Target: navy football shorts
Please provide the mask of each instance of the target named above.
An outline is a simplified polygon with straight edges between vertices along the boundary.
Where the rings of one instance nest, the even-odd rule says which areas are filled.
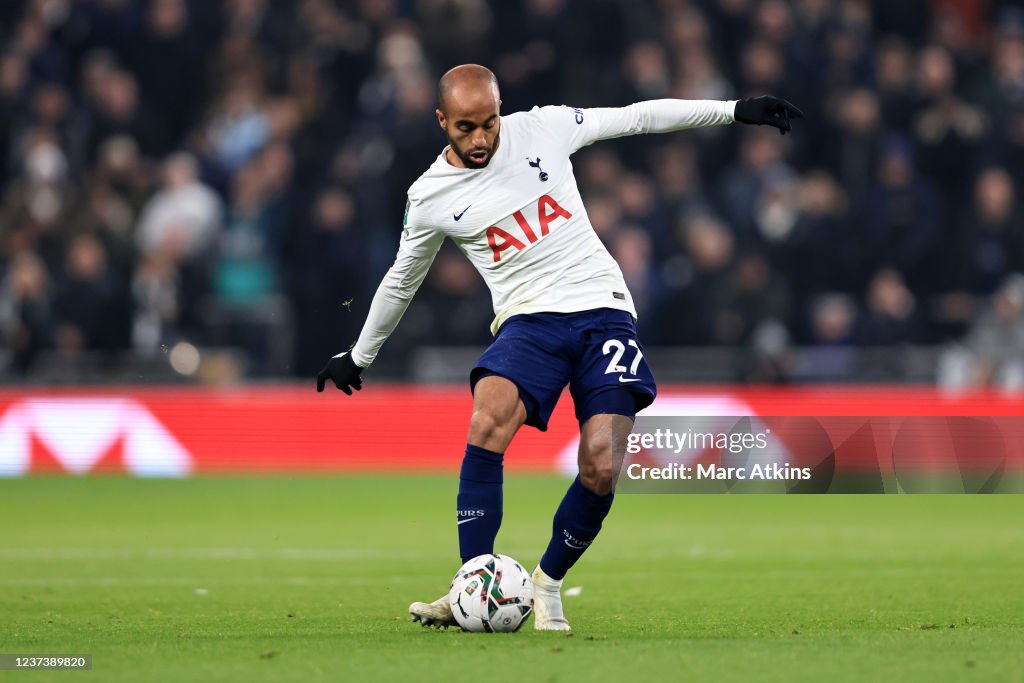
[[[493,342],[478,360],[470,375],[471,389],[483,376],[496,375],[509,379],[517,386],[527,412],[526,424],[546,432],[549,419],[564,387],[568,384],[574,401],[576,417],[581,425],[593,415],[605,413],[632,416],[652,403],[656,395],[655,380],[643,354],[632,315],[625,311],[601,308],[582,312],[525,314],[510,317],[500,328]]]

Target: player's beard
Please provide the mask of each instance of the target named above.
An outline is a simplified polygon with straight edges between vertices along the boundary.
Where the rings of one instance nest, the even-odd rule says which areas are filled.
[[[449,135],[449,142],[452,149],[467,168],[474,169],[478,169],[486,167],[492,159],[500,141],[500,132],[495,138],[493,144],[488,148],[475,147],[465,151],[461,150]],[[487,152],[487,156],[483,162],[478,162],[472,159],[469,155],[475,152],[482,152]]]

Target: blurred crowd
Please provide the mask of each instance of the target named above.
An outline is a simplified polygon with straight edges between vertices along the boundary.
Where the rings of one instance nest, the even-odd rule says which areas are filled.
[[[158,354],[177,341],[235,343],[258,355],[264,347],[248,329],[221,329],[227,312],[248,311],[257,326],[288,325],[296,342],[284,372],[306,376],[355,339],[376,286],[395,255],[407,187],[433,160],[445,143],[434,118],[436,78],[455,63],[481,62],[498,73],[505,113],[541,105],[616,106],[654,98],[730,99],[767,93],[788,98],[806,113],[791,136],[764,128],[737,126],[603,142],[578,153],[573,162],[592,223],[620,265],[638,305],[641,336],[648,345],[722,345],[752,349],[748,380],[784,381],[787,349],[795,345],[837,349],[963,341],[969,383],[994,383],[1024,350],[1024,220],[1024,8],[997,0],[65,0],[4,0],[0,6],[0,346],[8,349],[10,372],[30,372],[44,351]],[[486,344],[492,311],[483,282],[456,248],[445,246],[385,354],[404,359],[419,345]]]

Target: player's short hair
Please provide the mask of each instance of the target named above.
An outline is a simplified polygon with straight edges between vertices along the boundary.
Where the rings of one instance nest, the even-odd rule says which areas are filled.
[[[464,64],[455,67],[446,72],[438,82],[437,94],[439,107],[444,111],[446,98],[457,85],[465,83],[477,83],[492,87],[496,94],[498,90],[498,83],[495,74],[489,69],[483,66],[475,64]]]

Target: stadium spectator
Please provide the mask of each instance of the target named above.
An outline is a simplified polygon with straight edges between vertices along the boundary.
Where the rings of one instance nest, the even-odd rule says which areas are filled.
[[[133,307],[132,330],[132,347],[143,356],[151,357],[168,347],[181,336],[182,306],[182,296],[177,266],[168,253],[157,251],[142,258],[132,277],[131,288]]]
[[[42,260],[32,253],[25,250],[12,259],[0,295],[0,323],[7,346],[11,353],[11,369],[21,375],[31,370],[38,355],[43,351],[53,348],[55,327],[49,297],[50,279]]]
[[[164,164],[162,186],[146,204],[139,219],[138,232],[138,247],[143,254],[150,254],[159,251],[171,254],[173,259],[182,262],[203,258],[221,230],[221,202],[215,193],[199,180],[197,163],[191,155],[180,153],[168,158]]]
[[[875,274],[869,282],[865,308],[856,324],[855,337],[858,343],[865,346],[891,346],[916,342],[922,338],[922,327],[915,297],[905,284],[899,272],[890,268],[884,268]]]
[[[857,307],[851,297],[838,293],[826,293],[817,297],[811,304],[809,325],[811,347],[807,356],[807,364],[814,368],[816,376],[823,380],[839,380],[850,379],[856,375],[857,365],[854,348]]]
[[[161,116],[140,100],[137,78],[133,73],[108,61],[106,55],[100,54],[95,61],[88,64],[85,78],[86,96],[86,162],[94,163],[97,150],[101,142],[115,135],[127,135],[137,141],[144,154],[151,157],[157,157],[170,152],[173,146],[173,133],[168,129]]]
[[[939,243],[939,235],[944,227],[941,200],[930,183],[920,176],[912,143],[903,138],[893,137],[886,141],[880,157],[876,179],[869,193],[863,217],[864,224],[860,234],[865,250],[874,260],[874,264],[891,265],[902,273],[912,288],[926,289],[936,286],[941,274],[930,267]]]
[[[283,247],[286,261],[283,274],[295,314],[298,339],[295,351],[296,372],[302,374],[316,373],[320,357],[336,345],[336,340],[358,334],[356,316],[347,314],[355,310],[364,310],[369,304],[365,283],[368,267],[364,256],[368,241],[356,229],[357,208],[352,196],[342,188],[332,186],[324,189],[314,198],[306,219],[299,222],[289,234]]]
[[[682,220],[676,234],[685,249],[685,256],[678,255],[665,263],[662,277],[668,286],[654,318],[662,322],[654,330],[658,344],[709,344],[715,342],[716,305],[727,282],[735,254],[735,240],[723,222],[711,214],[698,214]]]
[[[994,386],[1006,390],[1019,390],[1024,388],[1024,275],[1016,273],[1009,276],[992,298],[991,304],[982,311],[973,323],[967,341],[967,347],[972,357],[971,383],[975,386]]]
[[[681,142],[664,146],[655,150],[652,157],[655,190],[658,194],[658,202],[663,207],[664,215],[667,221],[674,223],[678,217],[708,209],[706,196],[701,184],[701,175],[698,166],[699,154],[695,146]],[[671,248],[672,235],[664,235],[657,243],[659,251]],[[592,208],[595,201],[589,197],[588,211],[593,221]]]
[[[813,303],[811,311],[812,344],[823,346],[845,346],[852,344],[857,308],[854,302],[847,296],[835,293],[826,293],[817,298]]]
[[[717,344],[749,346],[753,342],[756,331],[769,323],[784,325],[790,317],[790,294],[787,286],[778,274],[774,272],[763,255],[753,252],[741,256],[733,267],[726,284],[719,292],[719,300],[714,303],[717,312],[714,324],[714,339]]]
[[[788,182],[796,176],[795,171],[785,160],[785,145],[782,138],[765,130],[756,129],[744,132],[740,153],[740,163],[726,170],[721,182],[721,204],[724,208],[724,216],[728,219],[734,233],[743,247],[752,246],[759,242],[758,214],[761,203],[779,184]]]
[[[875,63],[874,78],[877,86],[881,118],[890,130],[906,135],[910,133],[911,124],[916,108],[916,103],[912,88],[913,70],[913,55],[909,45],[902,37],[888,36],[878,47]]]
[[[919,58],[918,86],[923,105],[912,122],[918,152],[917,167],[930,179],[949,205],[962,202],[964,197],[963,171],[973,167],[977,151],[986,133],[988,121],[980,109],[958,97],[956,93],[955,66],[952,56],[943,47],[929,46],[922,51]]]
[[[949,273],[949,281],[952,286],[972,294],[989,295],[999,286],[1006,272],[1024,272],[1024,218],[1018,205],[1013,180],[1003,168],[991,167],[981,171],[974,184],[973,201],[961,221],[956,240],[950,240],[951,247],[944,260]]]
[[[137,76],[142,98],[155,112],[169,131],[184,131],[194,122],[199,106],[201,90],[195,86],[204,81],[203,67],[205,54],[202,38],[191,24],[192,20],[186,0],[154,0],[148,4],[142,30],[137,33],[129,48],[131,52],[130,62]]]
[[[109,351],[127,347],[128,341],[130,313],[118,281],[109,270],[106,251],[101,241],[94,234],[82,233],[73,238],[68,249],[65,267],[58,280],[54,297],[53,311],[56,326],[55,337],[57,349],[71,353],[87,350],[100,350]]]
[[[649,241],[654,241],[659,244],[664,244],[669,237],[669,222],[664,214],[664,206],[657,201],[657,193],[653,183],[645,174],[626,173],[619,176],[616,182],[616,192],[618,203],[621,208],[620,227],[635,226],[642,228],[646,233]]]
[[[836,104],[830,118],[834,124],[831,136],[837,141],[827,151],[829,167],[843,189],[849,201],[856,207],[862,207],[866,205],[878,164],[883,134],[879,99],[875,92],[867,88],[855,88],[835,97]]]
[[[259,306],[265,297],[278,290],[279,275],[277,261],[290,213],[290,196],[289,189],[294,163],[291,149],[281,142],[266,147],[253,159],[235,174],[226,222],[217,247],[213,289],[215,296],[234,305]]]
[[[825,170],[812,171],[801,178],[797,190],[798,211],[794,223],[787,233],[767,246],[766,252],[775,268],[789,285],[794,310],[806,310],[810,298],[821,292],[835,291],[852,294],[857,290],[862,259],[859,239],[849,215],[849,202],[846,194],[833,177]]]

